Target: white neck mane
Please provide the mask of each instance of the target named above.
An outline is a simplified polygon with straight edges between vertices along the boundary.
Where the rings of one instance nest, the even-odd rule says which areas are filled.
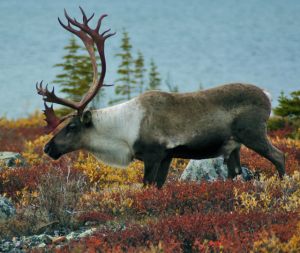
[[[92,153],[100,160],[108,164],[120,167],[126,166],[133,160],[133,146],[139,135],[140,126],[143,118],[144,112],[138,100],[136,98],[129,101],[115,106],[92,111],[93,128],[89,131],[86,134],[84,142],[84,148]]]

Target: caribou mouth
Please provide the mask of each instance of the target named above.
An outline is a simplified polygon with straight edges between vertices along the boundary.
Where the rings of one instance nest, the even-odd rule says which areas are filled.
[[[58,152],[56,152],[48,143],[44,148],[44,153],[48,155],[50,157],[55,160],[58,160],[62,155],[62,153]]]
[[[52,159],[57,160],[63,155],[61,153],[58,153],[54,154],[50,154],[52,155],[48,154]]]

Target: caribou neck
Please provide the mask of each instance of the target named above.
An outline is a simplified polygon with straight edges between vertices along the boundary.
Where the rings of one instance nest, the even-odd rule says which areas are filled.
[[[133,159],[134,155],[133,145],[139,137],[140,127],[143,116],[143,110],[137,98],[129,101],[115,106],[102,109],[92,110],[92,120],[93,124],[91,128],[87,130],[84,136],[84,148],[93,154],[99,159],[111,165],[115,165],[121,167],[127,166]]]

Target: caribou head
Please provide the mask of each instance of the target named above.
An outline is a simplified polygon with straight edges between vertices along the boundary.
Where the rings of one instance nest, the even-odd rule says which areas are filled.
[[[51,140],[46,144],[44,150],[48,155],[54,159],[58,159],[62,155],[82,148],[82,133],[92,127],[92,116],[90,111],[85,111],[85,109],[91,100],[95,97],[98,92],[104,86],[104,81],[106,70],[106,63],[104,51],[104,46],[106,39],[114,35],[116,33],[109,33],[110,29],[100,33],[101,22],[107,15],[105,14],[100,17],[95,28],[93,29],[89,26],[89,22],[94,17],[94,13],[88,18],[82,8],[79,7],[82,14],[82,23],[78,22],[75,18],[71,18],[65,10],[64,13],[67,21],[67,25],[65,24],[58,18],[58,20],[61,26],[78,37],[82,40],[90,56],[93,70],[93,82],[84,97],[78,102],[73,101],[58,97],[55,93],[54,88],[50,91],[47,86],[44,88],[42,82],[36,84],[36,87],[38,94],[43,96],[44,104],[45,108],[44,112],[46,119],[47,125],[45,129],[46,133],[50,133],[60,125],[62,125]],[[46,102],[58,104],[74,109],[74,112],[64,117],[60,118],[56,116],[52,106],[47,106]],[[99,54],[101,63],[101,72],[99,80],[98,78],[98,71],[94,47],[95,45]]]

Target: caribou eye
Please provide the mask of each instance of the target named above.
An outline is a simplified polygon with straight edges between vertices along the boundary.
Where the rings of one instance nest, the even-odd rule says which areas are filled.
[[[69,124],[67,127],[67,131],[71,131],[76,129],[77,125],[76,127],[76,124],[72,123],[73,124]]]

